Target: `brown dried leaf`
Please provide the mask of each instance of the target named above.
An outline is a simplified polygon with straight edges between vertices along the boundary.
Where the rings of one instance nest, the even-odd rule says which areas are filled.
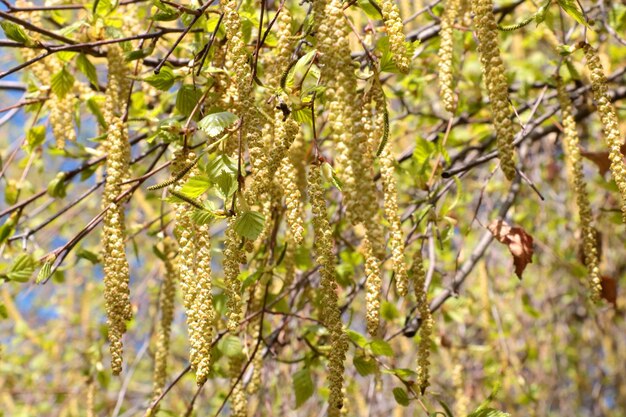
[[[581,149],[581,156],[588,159],[595,164],[598,168],[600,175],[603,176],[610,170],[610,165],[609,152],[589,152]],[[626,144],[621,145],[621,153],[624,154],[626,153]]]
[[[534,253],[533,244],[533,238],[525,230],[520,227],[512,227],[502,220],[498,219],[490,223],[487,228],[498,241],[506,245],[513,257],[515,268],[515,272],[519,279],[522,279],[522,274],[528,264],[532,262],[532,257]]]

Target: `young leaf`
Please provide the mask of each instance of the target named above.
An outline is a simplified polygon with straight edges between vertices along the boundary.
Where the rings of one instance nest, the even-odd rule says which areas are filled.
[[[185,116],[189,116],[198,102],[202,95],[202,91],[197,87],[193,85],[189,84],[183,84],[180,88],[177,94],[175,107],[178,111]]]
[[[46,261],[40,270],[37,276],[35,283],[38,284],[45,280],[50,276],[52,268],[52,261]]]
[[[377,339],[371,342],[370,342],[369,346],[373,354],[391,357],[394,353],[389,343],[381,339]]]
[[[5,20],[1,20],[0,24],[7,38],[14,41],[26,44],[30,44],[30,40],[22,28],[18,25],[12,22]]]
[[[45,126],[41,125],[37,125],[39,126],[34,126],[28,131],[27,136],[27,140],[26,147],[29,153],[31,152],[45,141],[45,135],[46,131]]]
[[[235,173],[228,173],[224,172],[215,179],[215,183],[217,186],[217,190],[223,199],[227,199],[235,193],[238,189],[238,185]]]
[[[27,282],[35,270],[35,262],[30,254],[20,254],[14,262],[6,276],[8,280],[20,282]]]
[[[240,339],[236,336],[228,335],[223,338],[219,343],[220,350],[225,356],[230,357],[236,357],[242,353],[243,349]]]
[[[405,407],[409,405],[409,401],[410,401],[407,393],[406,390],[400,387],[395,387],[392,392],[394,397],[394,398],[399,405],[401,405]]]
[[[76,62],[78,70],[84,74],[92,85],[98,86],[98,81],[96,68],[86,56],[85,54],[79,54]]]
[[[160,72],[157,74],[153,74],[143,79],[143,81],[158,89],[158,90],[165,91],[169,90],[174,84],[176,78],[171,68],[165,66],[160,69]]]
[[[193,222],[198,225],[204,225],[209,224],[216,218],[213,212],[207,209],[202,210],[196,209],[191,215],[190,217]]]
[[[244,211],[236,220],[234,226],[235,231],[241,236],[249,240],[255,240],[261,233],[263,231],[265,219],[262,214],[254,211]]]
[[[58,97],[62,98],[70,91],[74,84],[75,80],[72,74],[68,71],[66,67],[63,67],[60,71],[53,76],[51,80],[51,89]]]
[[[237,116],[229,112],[225,111],[226,112],[219,112],[210,114],[206,116],[198,122],[198,127],[204,131],[208,136],[214,137],[220,134],[227,128],[233,124],[237,121]]]
[[[211,183],[208,177],[204,176],[196,176],[189,179],[183,186],[180,191],[184,194],[192,198],[196,198],[203,194],[211,187]]]
[[[220,154],[208,163],[205,169],[205,171],[211,180],[211,181],[216,182],[218,177],[225,173],[228,174],[235,174],[237,171],[237,166],[235,161],[226,155]]]
[[[374,359],[370,357],[366,357],[359,355],[355,355],[353,360],[353,364],[358,373],[362,376],[365,376],[376,373],[378,369],[378,365]]]
[[[303,368],[305,369],[300,370],[293,374],[293,386],[295,394],[296,401],[295,408],[299,408],[302,404],[312,396],[314,392],[314,387],[310,372],[308,368]]]
[[[578,4],[577,0],[557,0],[560,7],[569,15],[573,18],[579,23],[589,28],[590,27],[585,18],[583,13]]]

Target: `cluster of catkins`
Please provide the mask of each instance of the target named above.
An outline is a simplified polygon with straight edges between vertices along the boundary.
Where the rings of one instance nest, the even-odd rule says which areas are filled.
[[[315,260],[319,266],[319,290],[317,301],[319,317],[328,334],[329,415],[336,416],[344,409],[344,365],[349,343],[341,312],[334,237],[327,208],[325,185],[330,167],[316,138],[307,138],[289,106],[289,93],[280,85],[283,74],[292,66],[297,38],[292,36],[290,13],[283,7],[274,27],[280,35],[272,52],[260,57],[270,97],[260,106],[236,0],[220,0],[226,39],[215,53],[230,76],[217,78],[220,90],[219,104],[239,118],[236,126],[221,144],[221,152],[243,164],[237,190],[222,210],[226,218],[222,253],[223,286],[226,297],[226,330],[236,336],[246,327],[256,340],[262,338],[262,317],[245,318],[245,308],[261,311],[272,274],[265,274],[245,293],[242,288],[241,265],[248,262],[247,252],[254,249],[254,243],[237,232],[237,224],[250,209],[261,213],[265,220],[258,242],[274,240],[281,218],[285,219],[284,285],[290,286],[295,276],[296,247],[305,243],[305,199],[310,202]],[[384,90],[377,73],[363,84],[355,75],[342,0],[318,0],[312,6],[317,70],[325,86],[323,110],[326,117],[346,214],[361,240],[360,250],[364,256],[367,330],[373,338],[379,335],[383,265],[389,245],[397,293],[406,296],[411,276],[424,321],[418,368],[422,392],[428,384],[428,346],[432,327],[420,259],[410,272],[406,265],[404,240],[398,208],[395,168],[396,162],[388,142],[389,120]],[[173,153],[171,179],[162,184],[174,200],[174,238],[164,237],[161,250],[166,273],[159,296],[160,317],[156,334],[153,404],[146,411],[147,417],[155,414],[164,388],[176,286],[180,286],[187,323],[190,347],[189,360],[199,386],[206,382],[212,367],[211,351],[216,326],[220,326],[212,298],[211,243],[209,225],[194,222],[193,212],[204,209],[201,203],[182,194],[183,184],[201,173],[197,165],[201,157],[186,133],[182,144]],[[129,271],[125,253],[124,196],[128,186],[130,150],[124,112],[129,95],[130,75],[119,47],[109,46],[107,56],[109,64],[104,115],[108,131],[103,146],[107,163],[105,191],[102,206],[104,211],[103,256],[105,275],[105,295],[113,373],[120,373],[122,366],[122,337],[132,313],[129,295]],[[262,348],[228,358],[232,384],[231,408],[235,415],[245,416],[247,408],[242,376],[249,364],[252,369],[247,392],[255,392],[261,386]],[[380,2],[394,62],[405,73],[411,66],[398,8],[392,0]],[[268,250],[253,260],[264,267],[273,261]],[[382,195],[375,182],[375,164],[381,169]]]
[[[506,70],[500,54],[498,26],[493,10],[494,5],[492,0],[470,0],[474,15],[475,33],[478,40],[478,50],[483,70],[483,76],[489,98],[491,108],[493,123],[496,133],[496,142],[502,171],[507,179],[511,180],[515,179],[516,171],[514,157],[514,148],[515,128],[511,119],[512,111],[509,104],[508,85],[506,77]],[[453,114],[456,107],[453,90],[453,26],[455,21],[461,14],[461,9],[463,5],[461,0],[448,0],[445,4],[445,9],[441,24],[441,40],[439,54],[439,82],[442,101],[447,111]]]
[[[73,81],[72,88],[67,92],[56,92],[51,87],[53,77],[58,76],[64,68],[64,64],[55,54],[37,61],[29,67],[36,79],[42,85],[41,89],[48,94],[46,102],[49,109],[49,122],[58,148],[63,149],[67,140],[76,141],[76,132],[74,128],[74,122],[75,108],[78,102],[77,95],[90,94],[86,85],[80,82]],[[42,27],[43,12],[38,11],[22,15],[18,12],[18,17],[24,18],[37,27]],[[35,49],[23,48],[21,52],[22,58],[26,61],[36,58],[41,53]],[[15,7],[34,7],[30,1],[18,0]],[[34,41],[40,40],[41,36],[35,32],[29,32],[30,38]]]

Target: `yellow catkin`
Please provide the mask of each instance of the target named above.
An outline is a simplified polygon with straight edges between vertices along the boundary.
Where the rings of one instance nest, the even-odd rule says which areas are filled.
[[[109,338],[113,373],[117,375],[122,371],[122,336],[126,330],[126,321],[132,319],[132,310],[130,302],[129,279],[129,267],[126,257],[124,240],[126,235],[123,201],[116,201],[125,188],[122,183],[129,179],[130,148],[127,127],[121,117],[129,90],[128,71],[118,46],[111,46],[108,52],[108,76],[107,93],[104,117],[107,124],[107,137],[104,144],[107,154],[106,178],[102,206],[106,211],[104,215],[102,240],[104,271],[104,294],[109,330]]]
[[[241,291],[241,282],[238,277],[240,272],[240,263],[245,260],[245,255],[240,247],[241,239],[234,228],[235,218],[230,218],[226,229],[223,255],[224,257],[223,263],[225,290],[227,297],[227,315],[228,319],[227,326],[228,330],[232,332],[237,332],[240,323],[243,317],[243,301]]]
[[[304,224],[302,198],[300,190],[297,183],[297,170],[289,158],[285,157],[278,171],[278,178],[282,188],[285,200],[286,210],[286,217],[290,235],[294,244],[299,245],[303,242]]]
[[[439,33],[440,37],[439,58],[438,68],[439,72],[439,79],[440,95],[446,110],[450,113],[454,113],[456,105],[453,82],[453,72],[454,26],[455,21],[459,13],[459,0],[448,0],[445,4],[445,8],[441,20],[441,28]]]
[[[197,369],[198,357],[196,348],[198,344],[193,342],[195,335],[194,330],[196,329],[194,303],[196,291],[195,257],[194,236],[194,226],[190,216],[194,208],[185,202],[175,203],[175,228],[179,249],[178,272],[182,291],[183,305],[185,310],[190,341],[190,362],[194,371]],[[180,171],[191,162],[195,160],[195,154],[186,150],[181,150],[175,153],[173,163],[173,173]],[[185,175],[174,189],[178,191],[186,180],[195,175],[193,171]]]
[[[344,362],[349,343],[341,319],[341,313],[338,303],[336,273],[334,261],[332,232],[327,217],[326,201],[324,196],[321,173],[318,165],[310,166],[309,179],[309,195],[313,217],[313,222],[316,262],[320,267],[320,318],[330,334],[330,347],[328,363],[329,395],[329,416],[338,416],[343,406],[343,384]]]
[[[74,128],[74,109],[78,100],[73,93],[69,92],[62,97],[58,96],[54,91],[49,91],[49,95],[47,103],[50,110],[49,115],[49,123],[56,141],[56,145],[60,149],[64,148],[66,140],[72,141],[76,141],[76,132]],[[55,56],[50,56],[31,64],[28,68],[44,86],[49,87],[53,76],[62,70],[63,66],[60,60]],[[27,20],[34,25],[39,27],[43,26],[42,18],[44,12],[38,11],[26,13],[18,13],[17,16]],[[35,58],[40,53],[35,49],[23,48],[20,53],[25,61]],[[15,7],[34,7],[33,2],[17,1]],[[37,41],[41,39],[41,34],[34,32],[29,32],[29,36],[33,41]],[[75,85],[82,85],[82,83],[76,82]]]
[[[404,255],[405,249],[404,238],[401,227],[401,221],[398,209],[397,183],[395,175],[395,159],[388,145],[383,147],[380,157],[380,172],[383,185],[384,199],[384,210],[385,216],[389,224],[389,244],[391,251],[391,256],[395,275],[396,289],[399,295],[403,296],[407,294],[408,288],[408,274]],[[385,105],[384,101],[384,94],[379,85],[374,90],[373,96],[376,103],[376,109],[378,113],[377,125],[384,123],[381,116]],[[373,143],[376,148],[381,139],[379,139]]]
[[[392,55],[392,60],[400,72],[405,73],[409,72],[410,59],[406,43],[406,37],[404,33],[403,23],[398,7],[393,0],[381,0],[380,5],[388,36],[389,36],[389,44]]]
[[[413,280],[418,312],[420,316],[419,343],[418,348],[417,371],[417,379],[416,384],[422,395],[429,385],[429,367],[430,363],[429,359],[430,351],[431,338],[433,326],[433,319],[431,313],[425,288],[425,274],[421,249],[415,255],[412,267],[411,273]]]
[[[212,326],[215,316],[211,291],[212,287],[211,268],[211,249],[209,229],[209,225],[195,225],[189,217],[195,209],[186,202],[176,203],[176,223],[178,242],[180,246],[178,268],[183,296],[183,300],[186,313],[190,344],[190,362],[196,374],[196,383],[201,386],[207,380],[210,369],[211,358]],[[178,172],[195,161],[196,155],[192,152],[180,150],[175,156],[173,167],[174,172]],[[198,169],[194,168],[183,177],[175,189],[180,190],[184,182],[198,174]]]
[[[235,112],[242,118],[241,135],[247,144],[254,183],[267,184],[269,180],[270,174],[267,168],[269,152],[267,152],[259,126],[263,126],[263,120],[255,104],[251,69],[248,60],[248,56],[241,27],[241,21],[237,11],[238,1],[234,0],[221,0],[220,3],[224,14],[223,25],[226,31],[227,44],[226,57],[226,66],[232,74],[234,82],[233,88],[236,92],[234,107]],[[252,192],[247,193],[247,199],[251,205],[258,203],[261,196],[256,191],[263,187],[253,185]]]
[[[157,330],[157,344],[155,352],[154,379],[153,380],[152,399],[153,403],[160,396],[165,385],[167,374],[167,367],[170,344],[171,326],[174,315],[174,300],[176,289],[176,283],[178,279],[178,270],[174,260],[177,251],[176,242],[167,236],[163,241],[163,250],[165,273],[159,299],[159,304],[160,318]],[[153,416],[159,409],[149,408],[146,413],[147,417]]]
[[[251,359],[252,373],[247,388],[248,394],[252,395],[257,393],[261,387],[262,379],[263,355],[262,349],[259,348]],[[254,288],[251,288],[250,305],[250,312],[259,312],[263,307],[263,301],[265,294],[265,283],[267,280],[262,277]],[[259,340],[259,339],[262,328],[261,318],[259,314],[250,324],[252,340]]]
[[[235,417],[247,417],[247,398],[246,393],[243,387],[242,378],[240,378],[245,357],[242,355],[238,355],[233,357],[229,358],[230,376],[231,380],[232,392],[230,399],[231,403],[231,412],[230,416]],[[238,378],[239,380],[235,385]]]
[[[367,236],[362,243],[365,261],[366,283],[365,281],[366,297],[366,320],[368,333],[373,337],[377,336],[380,323],[380,301],[382,284],[379,261],[373,253],[372,246]]]
[[[621,198],[622,221],[626,222],[626,166],[621,149],[623,142],[622,136],[619,129],[619,123],[615,109],[612,104],[608,95],[608,91],[607,82],[601,62],[595,49],[586,43],[583,47],[586,59],[586,64],[591,74],[591,79],[593,94],[600,115],[606,141],[609,148],[610,169],[613,178],[619,190]]]
[[[194,240],[196,259],[196,281],[195,296],[193,306],[195,317],[194,341],[195,349],[198,358],[196,368],[196,379],[198,386],[205,383],[209,375],[211,363],[211,348],[213,336],[213,322],[215,318],[212,296],[211,257],[211,247],[209,229],[209,225],[201,225],[195,227],[195,240]]]
[[[591,297],[594,301],[598,301],[601,290],[601,282],[599,266],[598,247],[589,198],[583,172],[583,167],[580,153],[579,140],[575,119],[573,115],[573,106],[562,80],[558,77],[557,83],[558,98],[561,108],[564,132],[564,148],[571,182],[574,188],[580,219],[580,226],[584,251],[585,263],[589,273],[589,280],[588,284],[591,290]]]
[[[475,16],[476,34],[479,42],[478,49],[483,70],[483,74],[489,97],[494,127],[496,131],[496,139],[501,168],[507,179],[513,180],[516,174],[514,158],[514,143],[515,129],[510,118],[511,112],[509,107],[508,84],[506,77],[504,64],[501,57],[498,42],[499,37],[496,20],[493,11],[493,0],[472,0],[472,5]]]

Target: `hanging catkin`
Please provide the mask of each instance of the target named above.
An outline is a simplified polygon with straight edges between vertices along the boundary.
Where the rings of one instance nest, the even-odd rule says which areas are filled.
[[[193,304],[194,320],[195,324],[194,337],[192,341],[195,345],[195,350],[197,355],[196,374],[196,379],[198,386],[205,383],[209,375],[211,363],[211,348],[213,336],[213,322],[215,318],[212,296],[211,257],[211,246],[209,230],[209,225],[201,225],[195,227],[195,237],[194,241],[196,260],[196,279],[195,296]]]
[[[456,106],[453,82],[453,66],[454,24],[459,12],[459,4],[460,0],[448,0],[445,4],[444,12],[441,19],[440,40],[438,70],[439,68],[439,79],[440,95],[445,108],[449,113],[453,114]]]
[[[626,224],[626,166],[621,148],[623,144],[623,140],[619,128],[619,124],[616,112],[609,98],[607,91],[607,82],[602,65],[595,49],[588,44],[584,44],[583,47],[586,59],[586,64],[591,74],[591,79],[593,94],[600,115],[606,141],[609,148],[610,169],[614,180],[619,190],[621,198],[622,219]]]
[[[585,263],[589,273],[589,280],[588,284],[591,290],[591,297],[594,301],[598,301],[601,290],[601,283],[596,235],[593,223],[591,207],[584,177],[579,145],[579,139],[571,101],[561,78],[559,76],[557,83],[558,98],[561,108],[564,132],[564,146],[570,178],[575,191],[580,220],[580,226],[583,244]]]
[[[365,264],[366,280],[365,284],[366,294],[366,320],[368,333],[373,337],[377,336],[380,323],[380,302],[382,283],[380,275],[380,268],[379,261],[373,253],[372,246],[366,235],[362,242],[362,249],[365,260]]]
[[[129,266],[126,258],[125,247],[126,233],[124,215],[123,200],[116,201],[125,188],[122,183],[129,179],[130,148],[126,124],[118,112],[124,108],[130,85],[127,78],[128,72],[119,46],[110,46],[108,52],[108,77],[106,104],[104,111],[104,118],[107,124],[107,135],[104,147],[107,153],[106,181],[103,195],[102,208],[106,210],[104,215],[102,240],[104,272],[104,293],[109,331],[112,371],[116,375],[122,371],[123,354],[122,337],[126,330],[126,321],[132,319],[132,308],[130,302],[129,279]]]
[[[309,171],[309,195],[313,217],[313,222],[316,262],[320,267],[320,318],[330,334],[330,345],[328,369],[329,389],[329,416],[338,416],[343,406],[343,395],[342,388],[343,384],[344,362],[348,345],[347,336],[342,325],[340,309],[338,303],[336,273],[334,261],[332,232],[327,217],[326,202],[322,186],[322,179],[319,165],[312,165]]]
[[[498,42],[498,33],[496,20],[493,11],[493,0],[471,0],[475,16],[476,34],[479,42],[478,49],[483,69],[483,74],[489,97],[493,121],[496,132],[496,139],[501,168],[507,179],[513,180],[516,174],[514,158],[514,127],[510,118],[511,114],[509,107],[508,84],[506,77],[504,64],[501,57]]]
[[[389,36],[389,46],[392,53],[392,59],[398,69],[403,73],[407,73],[410,65],[410,59],[406,43],[406,37],[403,30],[403,24],[398,7],[393,0],[381,0],[380,5],[388,36]]]
[[[245,357],[242,355],[236,355],[236,356],[229,358],[229,371],[232,386],[231,403],[231,412],[230,416],[235,417],[247,417],[247,400],[246,393],[243,387],[242,379],[240,378]]]
[[[405,248],[400,216],[398,209],[397,182],[395,176],[395,160],[388,146],[383,146],[380,156],[380,172],[383,185],[384,201],[384,208],[385,216],[389,224],[389,242],[396,283],[396,289],[399,295],[403,296],[407,294],[408,288],[408,276],[406,263],[404,255]],[[384,94],[379,85],[374,88],[373,97],[376,104],[377,116],[377,126],[382,122],[381,117],[385,111]]]
[[[164,388],[167,376],[167,367],[170,344],[171,326],[174,315],[174,301],[178,271],[174,261],[177,249],[175,241],[169,237],[163,238],[163,261],[165,269],[164,279],[159,299],[159,310],[161,315],[157,330],[157,344],[155,354],[154,376],[152,394],[152,402],[158,399]],[[149,408],[146,412],[146,417],[152,417],[158,410],[158,405],[157,408]]]
[[[411,271],[419,316],[420,320],[418,353],[417,368],[417,379],[416,384],[422,395],[429,385],[429,367],[430,363],[429,359],[430,351],[431,337],[433,325],[433,321],[428,301],[425,285],[425,280],[426,276],[423,265],[423,257],[419,248],[415,255]]]
[[[241,27],[241,21],[237,11],[238,1],[234,0],[221,0],[220,3],[224,14],[223,21],[227,39],[226,52],[227,67],[232,74],[236,93],[235,112],[242,118],[241,137],[247,142],[252,170],[253,182],[260,184],[252,187],[252,192],[247,193],[247,199],[251,204],[257,203],[263,196],[256,192],[269,182],[270,174],[267,168],[269,152],[267,152],[259,126],[263,126],[263,121],[255,104],[251,69],[248,60],[248,56]]]
[[[226,287],[225,291],[227,296],[227,314],[228,319],[227,326],[228,330],[232,332],[237,332],[240,323],[243,317],[243,301],[241,291],[241,282],[238,277],[240,272],[240,263],[245,260],[245,255],[240,247],[241,239],[234,228],[235,219],[229,218],[225,234],[223,258],[224,282]]]
[[[58,94],[51,88],[47,102],[49,109],[49,123],[56,141],[56,144],[59,149],[64,149],[66,140],[72,141],[76,141],[76,133],[74,127],[74,110],[77,100],[72,91],[62,95]],[[55,54],[35,62],[28,68],[44,86],[51,86],[51,79],[63,69],[62,63]],[[16,13],[17,16],[26,20],[36,27],[43,27],[42,17],[44,12],[38,11]],[[28,48],[21,49],[22,58],[26,61],[30,60],[38,56],[39,52],[35,49]],[[33,2],[17,0],[16,7],[34,7]],[[41,35],[36,32],[29,32],[30,39],[34,41],[41,41]],[[74,84],[79,88],[85,85],[76,81]]]
[[[196,383],[201,386],[206,380],[210,370],[212,334],[212,323],[214,319],[214,311],[211,292],[212,285],[211,276],[211,267],[210,238],[208,225],[195,225],[190,217],[194,210],[195,202],[184,201],[176,204],[176,228],[179,247],[179,256],[178,269],[187,321],[190,345],[190,362],[196,374]],[[174,188],[169,191],[176,195],[180,195],[181,184],[198,174],[198,169],[195,165],[196,156],[192,151],[180,150],[174,155],[173,174],[187,171]],[[193,169],[186,169],[191,165]]]

